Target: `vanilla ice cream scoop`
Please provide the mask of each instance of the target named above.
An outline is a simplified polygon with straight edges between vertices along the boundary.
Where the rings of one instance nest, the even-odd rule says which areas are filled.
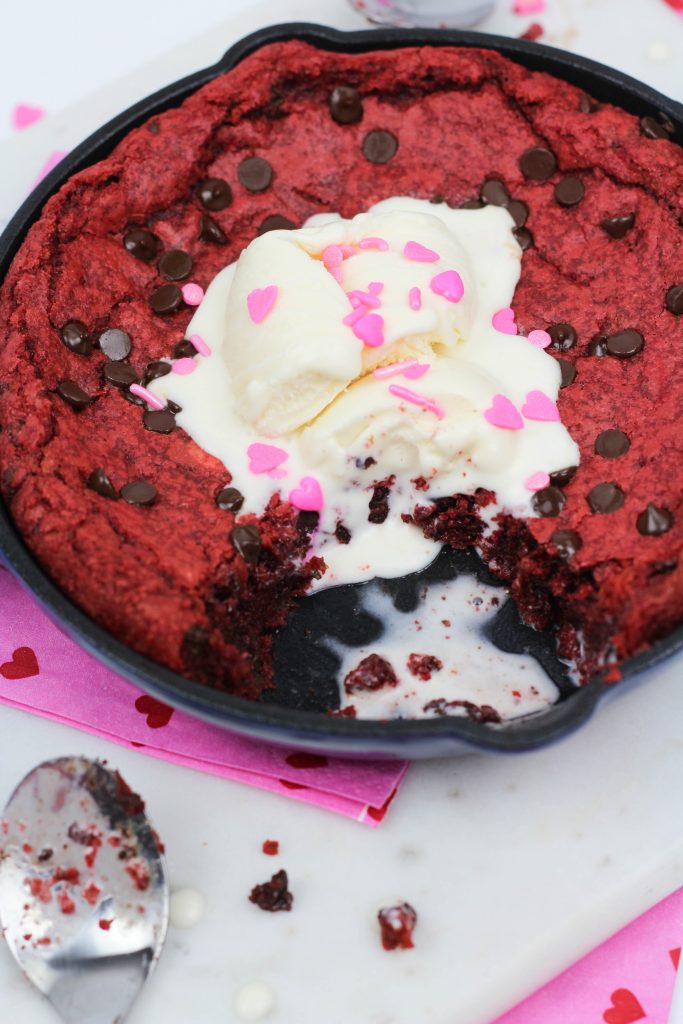
[[[260,433],[273,438],[304,425],[324,409],[347,385],[376,366],[411,357],[424,358],[453,351],[470,330],[480,305],[473,264],[495,261],[497,272],[514,284],[519,274],[520,251],[511,236],[508,216],[493,208],[481,211],[477,232],[470,232],[467,248],[447,225],[452,211],[407,199],[399,212],[389,201],[348,221],[338,218],[295,231],[272,231],[254,240],[241,255],[234,268],[225,305],[225,332],[221,351],[234,385],[238,411]],[[268,303],[269,294],[275,298],[262,320],[258,302]]]
[[[512,217],[499,206],[465,211],[406,197],[386,200],[349,220],[334,214],[317,215],[298,230],[269,232],[256,239],[211,282],[186,334],[202,340],[196,360],[179,360],[172,372],[149,385],[158,397],[182,406],[176,420],[201,447],[223,461],[244,498],[243,511],[261,512],[273,492],[278,491],[296,507],[320,513],[311,549],[324,557],[328,567],[320,586],[401,574],[423,568],[437,554],[437,546],[403,518],[426,500],[484,488],[496,493],[497,509],[521,516],[533,515],[533,494],[548,484],[550,472],[579,463],[578,449],[561,422],[556,404],[560,380],[559,364],[542,350],[551,340],[543,330],[519,337],[511,306],[523,254],[512,233]],[[369,503],[379,483],[388,488],[386,514],[369,516]]]

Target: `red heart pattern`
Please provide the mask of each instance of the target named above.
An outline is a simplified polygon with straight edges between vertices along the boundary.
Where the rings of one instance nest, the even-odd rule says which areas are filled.
[[[142,695],[135,700],[135,709],[142,714],[147,716],[147,724],[149,728],[155,729],[164,727],[168,724],[174,712],[173,708],[155,699],[148,695]]]
[[[614,991],[611,996],[612,1007],[604,1011],[603,1018],[606,1024],[631,1024],[646,1017],[645,1012],[635,995],[629,989],[621,988]]]
[[[377,822],[381,822],[385,816],[389,807],[397,792],[397,788],[394,788],[382,806],[377,808],[368,805],[367,812],[368,817]]]
[[[674,969],[678,970],[681,952],[681,948],[679,947],[669,950],[669,955],[671,959]]]
[[[39,674],[39,666],[37,658],[34,651],[29,647],[24,646],[14,650],[11,660],[0,665],[0,675],[7,679],[21,679],[31,677]]]
[[[306,752],[295,752],[288,755],[285,760],[287,764],[296,769],[314,769],[326,767],[328,764],[328,759],[324,756]]]

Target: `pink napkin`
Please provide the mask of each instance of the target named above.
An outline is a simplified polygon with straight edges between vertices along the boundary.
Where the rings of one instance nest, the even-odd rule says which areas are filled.
[[[0,566],[0,702],[91,732],[104,738],[195,769],[244,782],[333,810],[374,827],[380,822],[406,770],[406,762],[350,761],[289,750],[232,734],[176,710],[148,696],[91,657],[57,628],[10,572]]]
[[[515,1008],[498,1019],[494,1024],[566,1024],[630,1024],[642,1020],[649,1024],[666,1024],[671,1006],[683,932],[683,887],[640,917]]]

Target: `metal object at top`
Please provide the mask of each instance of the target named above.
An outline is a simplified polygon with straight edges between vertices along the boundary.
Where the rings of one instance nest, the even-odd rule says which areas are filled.
[[[118,1024],[123,1021],[163,948],[168,918],[168,889],[159,842],[146,817],[141,800],[114,771],[80,756],[47,761],[28,773],[11,796],[0,824],[0,917],[8,947],[29,980],[48,998],[66,1024]]]

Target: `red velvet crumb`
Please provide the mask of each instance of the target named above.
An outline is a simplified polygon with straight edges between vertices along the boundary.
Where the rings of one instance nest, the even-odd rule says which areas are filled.
[[[407,665],[410,672],[424,681],[431,679],[432,672],[441,670],[443,666],[443,662],[435,656],[429,655],[421,655],[414,653],[410,653],[408,660]]]
[[[385,659],[375,654],[371,654],[360,661],[357,667],[349,672],[344,679],[344,686],[347,693],[352,693],[358,691],[373,691],[386,687],[397,687],[398,679],[390,663]]]
[[[541,37],[544,31],[542,25],[536,22],[532,22],[524,32],[520,34],[519,38],[525,40],[534,41]]]
[[[424,707],[424,711],[435,711],[438,716],[448,716],[450,708],[464,708],[467,715],[471,720],[480,723],[500,723],[501,719],[499,712],[490,705],[478,705],[466,700],[447,701],[443,698],[438,698],[428,702]]]
[[[378,919],[380,924],[382,945],[385,950],[406,949],[413,948],[412,934],[417,920],[416,910],[409,904],[405,902],[398,905],[381,909],[378,913]]]
[[[249,900],[263,910],[271,912],[284,911],[290,911],[293,903],[293,895],[288,889],[288,877],[286,871],[280,870],[271,877],[270,881],[254,886],[249,896]]]
[[[265,840],[262,845],[262,851],[265,855],[274,856],[278,855],[279,851],[279,842],[275,840]]]
[[[113,919],[99,919],[99,927],[103,930],[108,931],[113,923]]]

